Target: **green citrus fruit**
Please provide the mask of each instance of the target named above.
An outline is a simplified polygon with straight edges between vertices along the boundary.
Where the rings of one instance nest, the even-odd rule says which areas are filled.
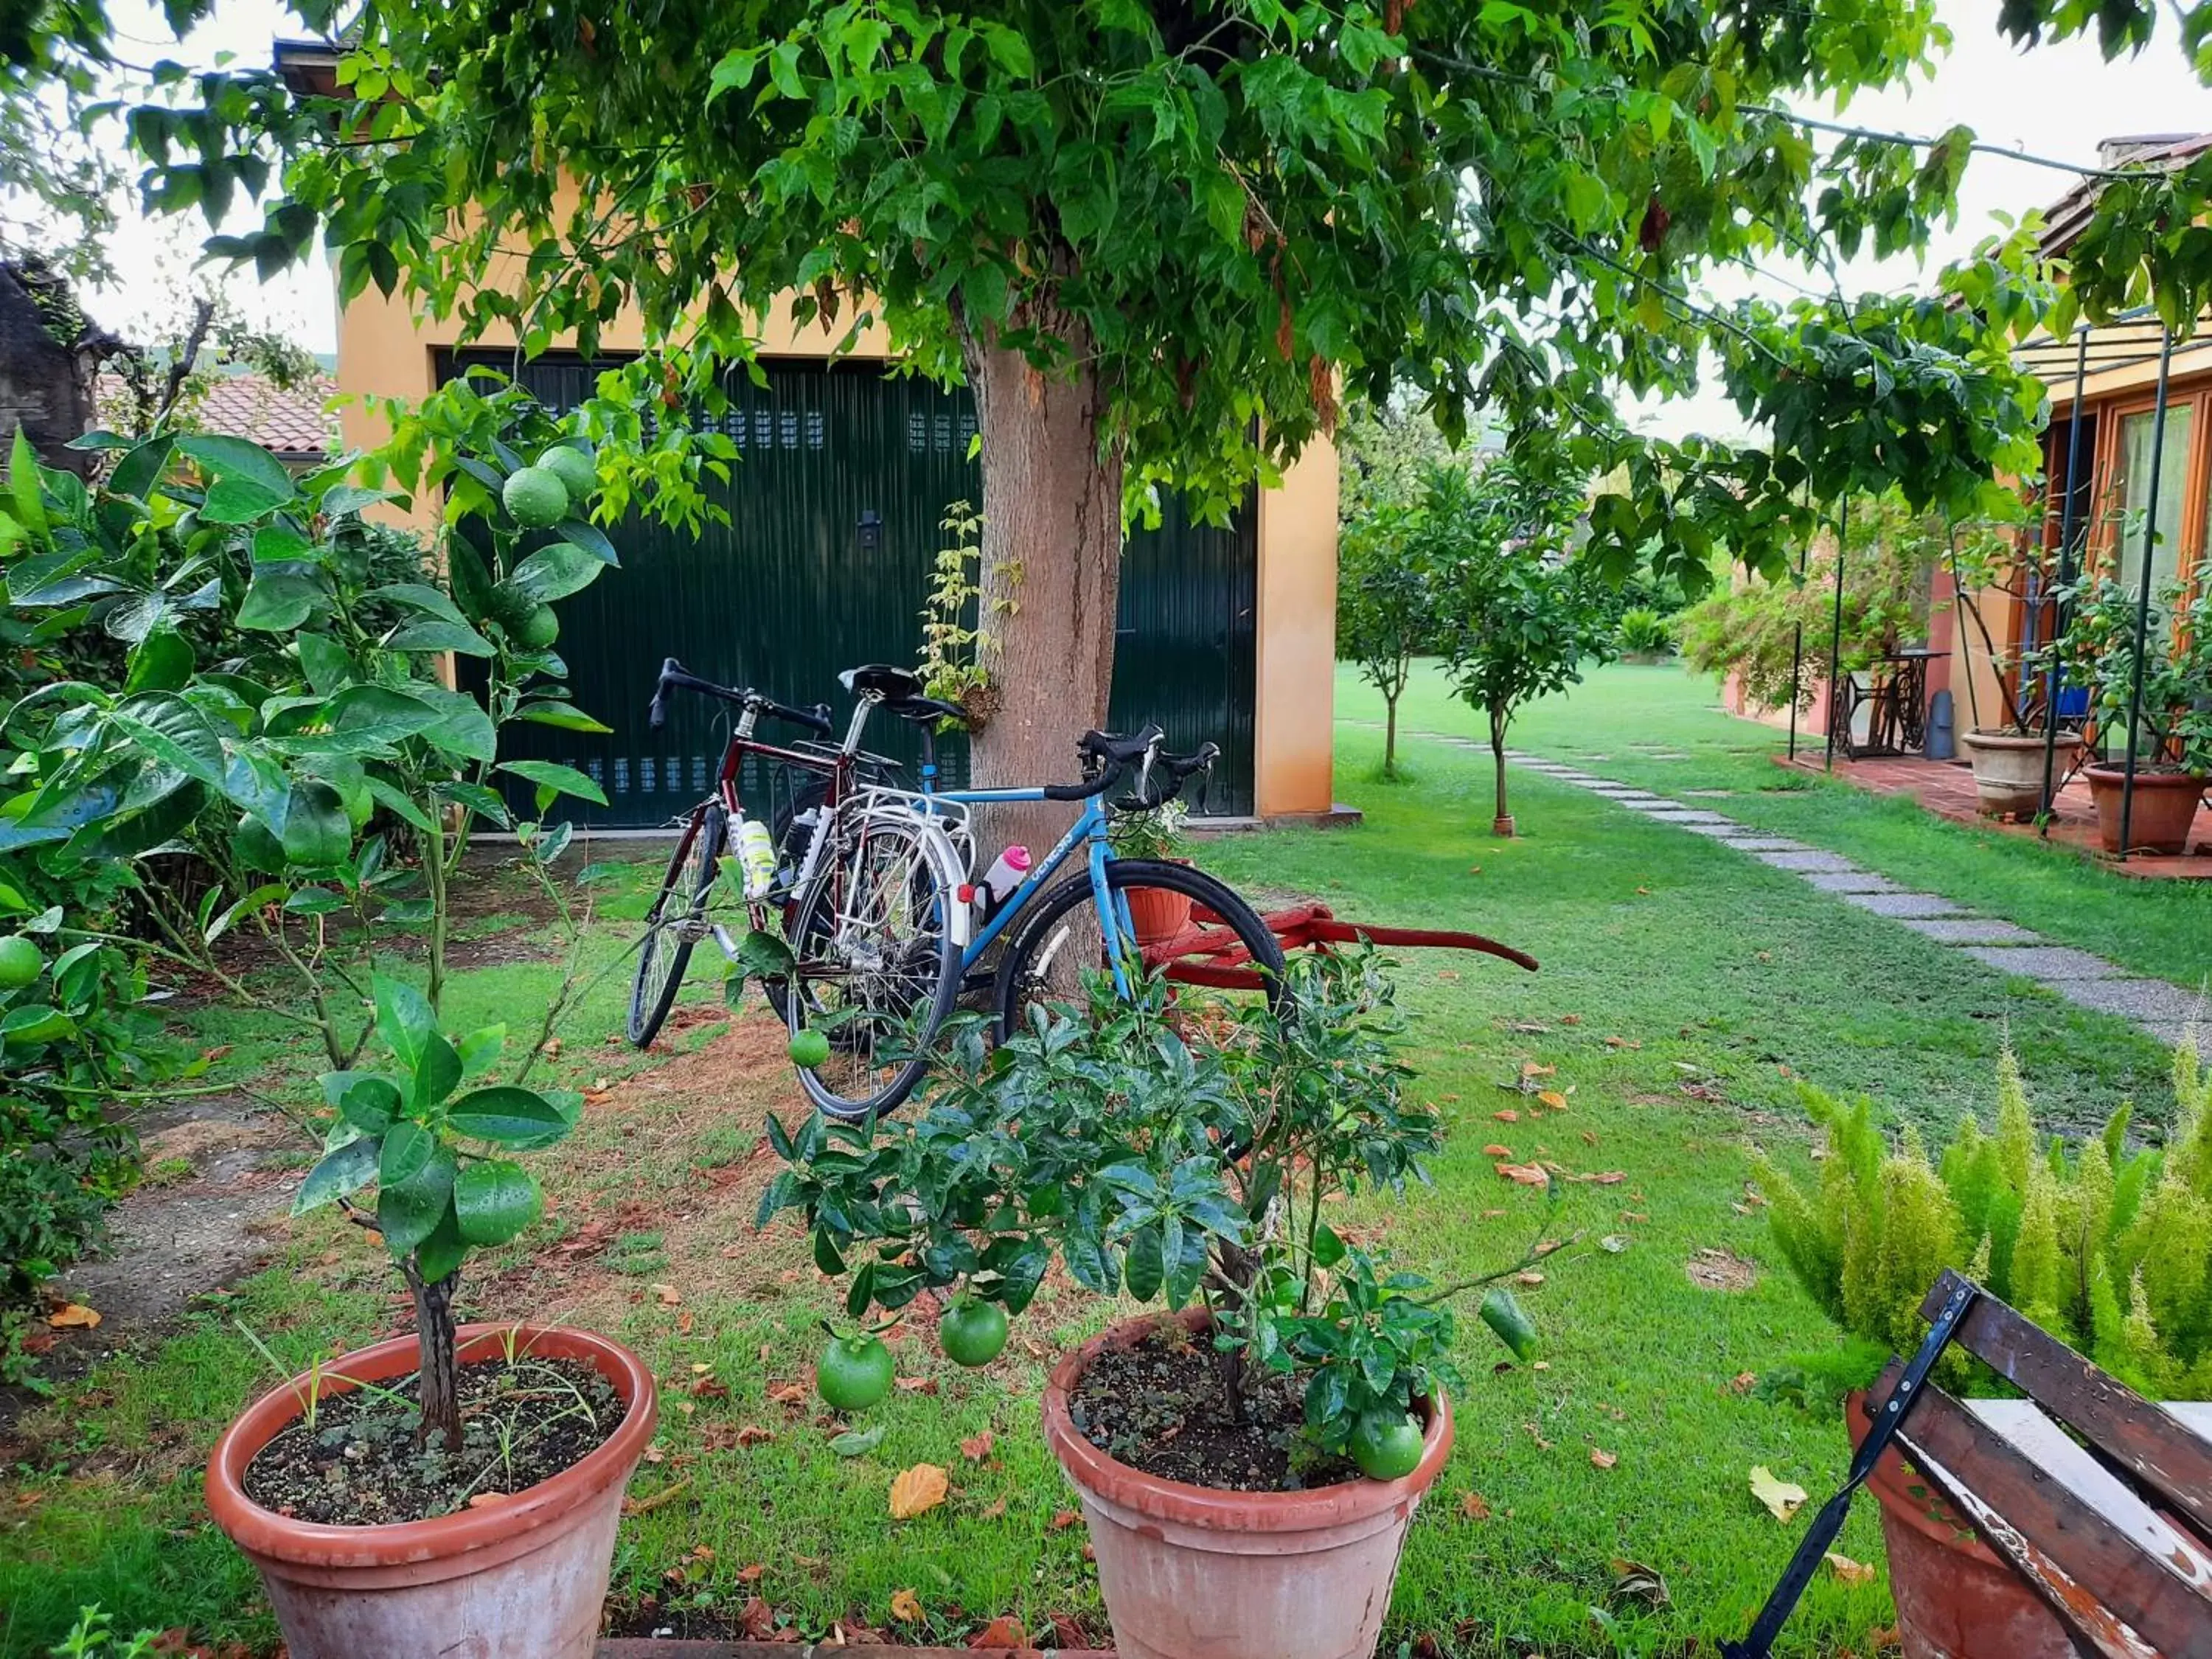
[[[598,486],[597,467],[592,457],[586,451],[565,444],[550,447],[538,459],[536,467],[560,477],[571,504],[580,503],[596,492]]]
[[[509,477],[501,489],[502,503],[514,520],[527,528],[552,527],[568,514],[569,504],[568,490],[558,474],[542,467],[524,467]]]
[[[352,847],[353,830],[343,800],[333,787],[319,780],[302,780],[294,785],[281,842],[288,863],[307,869],[325,869],[345,860]]]
[[[830,1058],[830,1046],[827,1037],[818,1030],[801,1030],[792,1036],[787,1046],[787,1055],[793,1064],[802,1069],[811,1070],[825,1063]]]
[[[269,829],[256,817],[242,815],[234,838],[234,851],[240,864],[248,870],[266,873],[282,873],[288,863],[283,846]]]
[[[1364,1416],[1351,1437],[1349,1449],[1352,1460],[1366,1476],[1380,1480],[1395,1480],[1410,1474],[1419,1464],[1423,1453],[1423,1435],[1420,1427],[1409,1418],[1376,1413]]]
[[[1008,1338],[1009,1322],[1005,1309],[997,1304],[975,1299],[954,1302],[942,1312],[938,1329],[940,1344],[945,1355],[957,1364],[970,1368],[986,1365],[1001,1352]]]
[[[869,1335],[833,1338],[817,1364],[817,1386],[821,1397],[836,1410],[846,1412],[861,1411],[877,1405],[889,1395],[894,1382],[894,1363],[887,1348],[878,1339]]]
[[[11,991],[22,988],[34,982],[45,969],[45,959],[35,942],[21,933],[0,938],[0,990]]]
[[[557,617],[550,605],[541,602],[536,605],[513,626],[511,632],[516,644],[526,650],[541,651],[550,648],[558,638],[559,626]]]

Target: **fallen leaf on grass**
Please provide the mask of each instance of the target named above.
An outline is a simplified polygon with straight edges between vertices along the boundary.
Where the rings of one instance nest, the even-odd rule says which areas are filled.
[[[1589,1462],[1600,1470],[1610,1469],[1615,1467],[1619,1461],[1618,1455],[1600,1449],[1593,1448],[1589,1455]]]
[[[1581,1133],[1581,1138],[1586,1145],[1595,1146],[1598,1143],[1598,1137],[1595,1132],[1589,1130],[1583,1130]]]
[[[994,1443],[994,1435],[988,1429],[974,1437],[964,1438],[960,1442],[960,1449],[964,1457],[972,1462],[981,1462],[990,1455]]]
[[[679,1306],[683,1301],[683,1295],[673,1285],[657,1283],[651,1286],[664,1306]]]
[[[1626,1174],[1620,1170],[1602,1172],[1589,1172],[1568,1176],[1566,1179],[1572,1182],[1604,1185],[1614,1185],[1626,1182]]]
[[[1838,1578],[1847,1583],[1863,1583],[1873,1582],[1876,1575],[1875,1570],[1871,1565],[1856,1561],[1837,1553],[1830,1552],[1826,1554],[1825,1559]]]
[[[738,1430],[735,1438],[737,1446],[742,1449],[772,1441],[775,1437],[771,1431],[756,1425],[745,1425]]]
[[[945,1502],[949,1484],[946,1472],[938,1466],[924,1463],[908,1468],[895,1478],[890,1490],[889,1511],[893,1520],[909,1520]]]
[[[830,1442],[830,1448],[836,1455],[848,1458],[860,1456],[874,1449],[883,1440],[886,1432],[886,1426],[879,1424],[866,1431],[848,1431],[839,1434]],[[893,1498],[896,1504],[896,1487]]]
[[[1728,1386],[1731,1392],[1739,1395],[1748,1395],[1756,1385],[1758,1379],[1754,1372],[1744,1370],[1731,1379]]]
[[[46,1320],[47,1326],[58,1329],[82,1328],[88,1329],[96,1328],[101,1323],[102,1316],[97,1310],[81,1304],[70,1303],[48,1315]]]
[[[1006,1498],[1002,1496],[978,1513],[978,1519],[991,1520],[1001,1517],[1006,1514],[1008,1506]]]
[[[1499,1163],[1494,1166],[1498,1176],[1518,1183],[1539,1188],[1549,1186],[1550,1175],[1539,1165]]]
[[[1808,1498],[1805,1489],[1795,1484],[1780,1480],[1764,1465],[1753,1467],[1749,1473],[1750,1489],[1755,1498],[1772,1513],[1779,1522],[1788,1523]]]
[[[739,1615],[738,1622],[744,1633],[754,1641],[763,1642],[775,1640],[778,1635],[774,1608],[761,1597],[754,1596],[748,1601]]]
[[[1877,1651],[1901,1646],[1901,1632],[1896,1625],[1875,1627],[1868,1632],[1868,1646]]]
[[[710,1375],[699,1376],[690,1385],[689,1392],[694,1399],[710,1400],[726,1399],[729,1397],[729,1390],[726,1384]]]
[[[922,1378],[896,1378],[896,1386],[901,1392],[917,1395],[935,1395],[939,1393],[939,1384],[936,1377]]]
[[[1568,1110],[1569,1103],[1566,1095],[1558,1090],[1546,1090],[1539,1092],[1536,1097],[1542,1104],[1556,1111]]]
[[[1001,1615],[972,1636],[967,1644],[970,1650],[985,1650],[995,1648],[1019,1649],[1027,1646],[1027,1632],[1019,1620],[1010,1614]]]
[[[1493,1116],[1496,1120],[1508,1123],[1516,1123],[1519,1121],[1519,1115],[1517,1111],[1509,1109],[1493,1112]]]
[[[1494,1158],[1510,1159],[1513,1156],[1511,1149],[1501,1144],[1493,1143],[1484,1146],[1484,1155]]]
[[[1525,1079],[1552,1076],[1556,1074],[1557,1066],[1540,1065],[1534,1061],[1526,1061],[1522,1065],[1520,1075]]]
[[[1074,1510],[1062,1509],[1054,1513],[1051,1521],[1051,1526],[1055,1530],[1061,1530],[1077,1524],[1081,1519],[1079,1512]]]
[[[775,1386],[769,1390],[768,1397],[771,1401],[788,1407],[805,1407],[808,1400],[808,1391],[805,1385],[795,1382]]]
[[[1537,1286],[1546,1282],[1545,1274],[1531,1270],[1525,1270],[1515,1274],[1516,1282],[1525,1286]]]
[[[1568,1026],[1575,1026],[1583,1023],[1583,1017],[1578,1014],[1570,1013],[1559,1016],[1559,1024]]]
[[[1492,1510],[1486,1498],[1477,1491],[1471,1490],[1462,1496],[1461,1505],[1463,1515],[1471,1521],[1480,1522],[1491,1518]]]
[[[752,1563],[740,1569],[734,1576],[738,1582],[749,1584],[757,1583],[764,1575],[765,1570],[764,1564]]]
[[[1615,1577],[1611,1594],[1614,1599],[1638,1601],[1652,1607],[1666,1606],[1669,1600],[1669,1593],[1662,1577],[1654,1569],[1630,1559],[1615,1558],[1608,1565]]]

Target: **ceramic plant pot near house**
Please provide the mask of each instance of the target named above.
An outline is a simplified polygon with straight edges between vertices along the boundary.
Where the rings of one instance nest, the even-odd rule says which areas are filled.
[[[1048,1443],[1080,1497],[1120,1659],[1369,1659],[1376,1647],[1406,1537],[1419,1501],[1441,1473],[1454,1439],[1449,1401],[1440,1397],[1427,1414],[1422,1460],[1412,1474],[1392,1483],[1363,1479],[1304,1492],[1253,1493],[1214,1490],[1154,1477],[1124,1465],[1094,1446],[1073,1425],[1069,1399],[1076,1383],[1096,1354],[1139,1342],[1160,1322],[1156,1316],[1117,1326],[1061,1358],[1046,1388],[1042,1413]],[[1179,1316],[1194,1331],[1206,1328],[1202,1310]]]
[[[656,1394],[650,1371],[626,1348],[586,1332],[473,1324],[459,1331],[460,1364],[503,1356],[510,1340],[537,1357],[583,1360],[605,1376],[627,1409],[616,1434],[568,1469],[501,1503],[416,1523],[354,1527],[304,1522],[263,1509],[246,1495],[242,1480],[253,1456],[300,1413],[307,1381],[301,1377],[260,1399],[234,1422],[218,1443],[205,1477],[205,1496],[216,1522],[259,1569],[292,1659],[589,1659],[597,1638],[625,1486],[655,1430]],[[322,1373],[324,1396],[346,1390],[346,1378],[373,1383],[412,1376],[417,1365],[417,1340],[408,1335],[346,1356]]]
[[[1904,1659],[2075,1659],[2075,1647],[2039,1596],[1977,1537],[1971,1526],[1922,1481],[1893,1446],[1880,1459],[1868,1484],[1878,1500]],[[1855,1448],[1869,1430],[1863,1394],[1851,1395],[1845,1414]]]
[[[2135,778],[2133,803],[2128,829],[2130,854],[2178,854],[2188,851],[2191,828],[2208,781],[2202,775],[2138,769]],[[2121,852],[2122,823],[2126,783],[2125,765],[2094,764],[2084,769],[2097,812],[2102,848],[2110,854]]]
[[[1960,735],[1970,758],[1979,811],[1989,816],[2032,816],[2041,810],[2045,775],[2045,741],[2044,735],[1971,730]],[[2079,732],[2061,730],[2052,737],[2052,779],[2063,779],[2071,769],[2083,741]]]

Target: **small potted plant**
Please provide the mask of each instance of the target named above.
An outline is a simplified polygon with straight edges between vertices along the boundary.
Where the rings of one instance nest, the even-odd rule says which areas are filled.
[[[258,1567],[291,1656],[301,1659],[441,1653],[463,1635],[481,1652],[587,1659],[597,1637],[624,1488],[653,1431],[657,1403],[651,1372],[627,1349],[585,1332],[521,1325],[455,1327],[452,1298],[469,1252],[514,1240],[542,1211],[537,1179],[509,1154],[544,1147],[568,1133],[581,1097],[483,1081],[502,1052],[501,1027],[449,1040],[415,988],[380,975],[374,984],[376,1031],[389,1056],[386,1068],[326,1073],[321,1087],[339,1116],[298,1195],[295,1213],[343,1202],[389,1252],[415,1303],[416,1333],[319,1365],[255,1402],[225,1432],[206,1471],[205,1495],[216,1522]],[[355,1209],[349,1200],[374,1185],[374,1210]]]
[[[2137,745],[2131,806],[2126,805],[2130,712],[2136,706],[2139,594],[2110,576],[2095,577],[2067,596],[2074,605],[2072,621],[2045,653],[2088,690],[2108,757],[2086,768],[2106,852],[2122,852],[2124,816],[2128,853],[2184,854],[2212,765],[2212,586],[2185,606],[2181,585],[2171,583],[2154,597],[2143,623],[2141,697],[2134,729]]]
[[[1808,1192],[1769,1164],[1760,1169],[1776,1243],[1802,1285],[1853,1340],[1840,1360],[1820,1364],[1850,1391],[1846,1419],[1855,1443],[1868,1427],[1859,1401],[1892,1352],[1911,1353],[1924,1333],[1918,1304],[1944,1268],[1960,1271],[2149,1398],[2203,1398],[2212,1387],[2212,1281],[2203,1270],[2206,1217],[2212,1214],[2212,1081],[2191,1035],[2179,1048],[2173,1066],[2177,1108],[2164,1152],[2128,1148],[2128,1108],[2070,1151],[2038,1133],[2013,1054],[2000,1056],[1995,1135],[1968,1114],[1940,1158],[1932,1161],[1911,1129],[1893,1148],[1865,1101],[1849,1108],[1810,1089],[1804,1099],[1829,1138],[1816,1188]],[[2074,1647],[2038,1596],[1891,1450],[1869,1483],[1878,1498],[1902,1640],[1908,1659],[2060,1659]],[[1996,1378],[1956,1349],[1942,1362],[1955,1392],[1995,1392]]]
[[[929,1290],[944,1303],[939,1338],[955,1359],[996,1352],[996,1343],[967,1343],[975,1306],[991,1307],[993,1334],[1028,1304],[1055,1257],[1085,1289],[1167,1304],[1165,1312],[1114,1327],[1061,1358],[1045,1391],[1044,1434],[1080,1498],[1119,1651],[1194,1659],[1346,1659],[1374,1650],[1408,1525],[1452,1445],[1454,1299],[1481,1289],[1480,1318],[1524,1358],[1534,1335],[1503,1282],[1553,1249],[1540,1228],[1520,1262],[1441,1289],[1348,1241],[1322,1219],[1328,1200],[1366,1184],[1399,1190],[1440,1143],[1437,1115],[1406,1097],[1389,1044],[1389,987],[1370,954],[1294,957],[1279,1008],[1243,1007],[1234,1019],[1193,1021],[1152,977],[1126,1003],[1095,980],[1090,1007],[1038,1007],[1024,1033],[993,1052],[974,1024],[957,1030],[924,1088],[921,1108],[888,1125],[836,1125],[817,1116],[793,1134],[771,1120],[770,1138],[788,1164],[763,1196],[762,1221],[795,1208],[811,1231],[817,1264],[849,1279],[847,1313],[895,1312]]]
[[[1115,815],[1109,825],[1109,842],[1117,857],[1188,863],[1188,843],[1184,832],[1188,810],[1181,799],[1172,799],[1155,808]],[[1192,904],[1188,896],[1162,888],[1128,889],[1125,896],[1139,945],[1152,945],[1174,938],[1188,927]]]

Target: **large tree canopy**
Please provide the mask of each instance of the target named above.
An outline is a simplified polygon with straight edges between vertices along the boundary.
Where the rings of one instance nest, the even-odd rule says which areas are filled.
[[[1103,709],[1120,502],[1164,478],[1218,511],[1334,422],[1340,379],[1376,399],[1410,385],[1449,433],[1480,408],[1522,444],[1571,443],[1581,466],[1625,480],[1591,515],[1601,557],[1649,560],[1696,586],[1718,544],[1771,569],[1804,528],[1808,502],[1894,485],[1914,508],[1968,511],[2002,472],[2033,472],[2043,394],[2007,358],[2018,330],[2150,301],[2185,326],[2212,285],[2211,159],[2107,178],[2057,306],[2030,228],[1987,244],[1920,295],[1705,302],[1705,279],[1726,268],[1917,250],[1951,214],[1976,139],[1962,128],[1915,143],[1814,118],[1837,100],[1924,72],[1946,44],[1930,0],[975,0],[960,6],[889,1],[371,0],[356,12],[310,12],[339,38],[337,98],[301,94],[257,72],[184,79],[182,106],[133,114],[155,200],[215,206],[276,174],[266,229],[224,246],[270,268],[326,243],[349,296],[371,283],[543,348],[569,333],[585,348],[626,304],[641,308],[654,342],[709,365],[749,354],[760,308],[782,291],[838,327],[879,318],[923,368],[975,385],[986,456],[985,597],[1010,599],[1016,572],[1053,580],[1053,604],[1024,606],[1000,648],[1010,677],[1054,672],[1071,720]],[[1633,438],[1612,416],[1615,395],[1686,391],[1716,371],[1765,449]],[[2020,44],[2098,30],[2108,55],[2145,49],[2160,21],[2154,0],[2006,0],[2000,26]],[[1104,612],[1094,629],[1026,639],[1065,604]],[[2183,49],[2202,51],[2212,4],[2175,9]]]

